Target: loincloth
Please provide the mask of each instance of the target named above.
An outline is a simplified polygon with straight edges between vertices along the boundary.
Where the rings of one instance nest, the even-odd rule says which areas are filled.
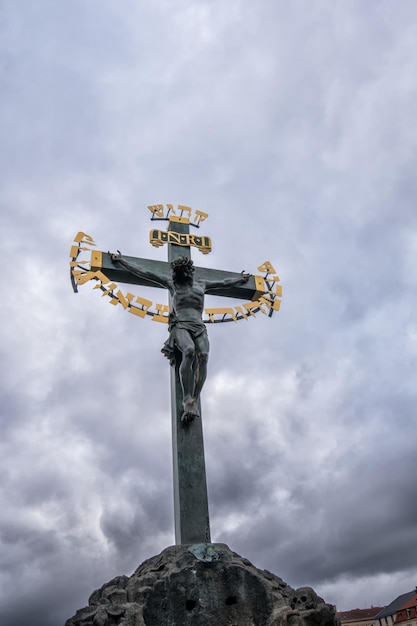
[[[185,330],[190,334],[194,341],[203,335],[207,336],[207,330],[205,325],[203,322],[179,321],[174,319],[169,325],[169,336],[162,348],[161,351],[170,362],[172,366],[175,362],[175,350],[178,349],[177,336],[177,330]]]

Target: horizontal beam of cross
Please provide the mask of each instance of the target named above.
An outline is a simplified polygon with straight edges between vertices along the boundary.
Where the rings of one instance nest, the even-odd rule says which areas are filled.
[[[92,253],[91,262],[91,271],[101,270],[110,280],[116,282],[134,284],[151,287],[158,287],[161,286],[145,278],[133,274],[126,268],[113,264],[108,253],[94,250]],[[207,289],[207,294],[255,301],[265,293],[265,286],[264,279],[260,276],[250,276],[249,280],[243,284],[213,289]],[[172,270],[169,262],[132,257],[124,255],[124,259],[130,263],[137,264],[141,269],[150,270],[162,277],[167,278],[172,275]],[[195,267],[194,280],[221,280],[231,278],[238,278],[241,273],[199,267]]]

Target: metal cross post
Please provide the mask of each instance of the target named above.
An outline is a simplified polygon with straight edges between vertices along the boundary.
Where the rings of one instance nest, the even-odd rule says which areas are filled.
[[[77,260],[80,247],[76,255],[72,247],[71,276],[75,292],[78,285],[92,279],[100,281],[100,289],[111,297],[112,304],[120,303],[126,309],[142,317],[149,313],[150,300],[136,298],[142,307],[133,307],[133,294],[123,295],[120,290],[115,292],[116,283],[108,285],[109,281],[157,287],[166,286],[172,273],[172,262],[184,256],[191,259],[191,246],[198,247],[204,254],[211,250],[210,238],[190,235],[190,219],[181,215],[170,214],[172,206],[164,218],[161,205],[149,208],[152,213],[152,219],[169,220],[168,231],[151,230],[150,240],[155,245],[168,244],[168,262],[164,262],[120,255],[120,261],[115,261],[115,255],[93,250],[89,270],[84,269]],[[176,544],[210,543],[210,527],[200,401],[194,419],[184,421],[183,388],[180,371],[181,356],[171,363],[171,391],[175,537]],[[208,286],[205,293],[252,301],[246,306],[246,314],[242,307],[236,307],[246,319],[254,310],[261,310],[266,305],[270,315],[280,307],[274,296],[280,295],[280,286],[274,293],[265,277],[253,276],[242,278],[243,274],[195,267],[195,282],[201,281]],[[206,309],[211,321],[216,321],[210,311],[219,311],[223,313],[223,322],[226,313],[232,311],[232,320],[239,314],[230,309]],[[79,232],[79,242],[95,245],[91,237]],[[167,312],[168,306],[163,311],[159,310],[158,321],[168,321]],[[197,226],[208,215],[199,212],[199,219],[191,225]],[[258,269],[269,270],[267,264]],[[158,283],[148,275],[157,276]],[[170,306],[173,299],[170,294]],[[217,286],[210,288],[210,284]],[[264,297],[269,294],[269,299]]]
[[[177,544],[206,543],[211,542],[203,435],[201,413],[201,402],[199,408],[200,416],[185,425],[181,420],[183,410],[182,401],[182,392],[178,360],[171,368],[171,395],[173,470],[173,480],[175,539]],[[189,246],[184,247],[172,243],[168,245],[168,263],[184,255],[191,258],[191,251]],[[184,234],[189,234],[189,224],[170,220],[168,231]]]

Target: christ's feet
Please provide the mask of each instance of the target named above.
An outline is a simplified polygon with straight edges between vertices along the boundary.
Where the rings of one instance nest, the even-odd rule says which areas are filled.
[[[190,399],[184,402],[183,407],[184,411],[181,418],[181,422],[187,423],[191,422],[195,417],[199,417],[199,413],[196,400],[194,398],[190,398]]]

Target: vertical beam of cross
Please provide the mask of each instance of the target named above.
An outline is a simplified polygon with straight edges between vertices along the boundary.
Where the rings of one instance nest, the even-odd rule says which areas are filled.
[[[174,500],[175,536],[176,544],[207,543],[211,542],[204,451],[201,412],[200,407],[200,416],[187,423],[180,421],[183,412],[182,397],[182,390],[179,372],[180,359],[177,359],[175,364],[171,366],[171,389],[172,423]],[[191,258],[190,248],[173,244],[168,244],[168,259],[170,263],[175,259],[181,256],[187,256]],[[168,230],[182,234],[189,234],[189,221],[175,221],[171,219]]]

